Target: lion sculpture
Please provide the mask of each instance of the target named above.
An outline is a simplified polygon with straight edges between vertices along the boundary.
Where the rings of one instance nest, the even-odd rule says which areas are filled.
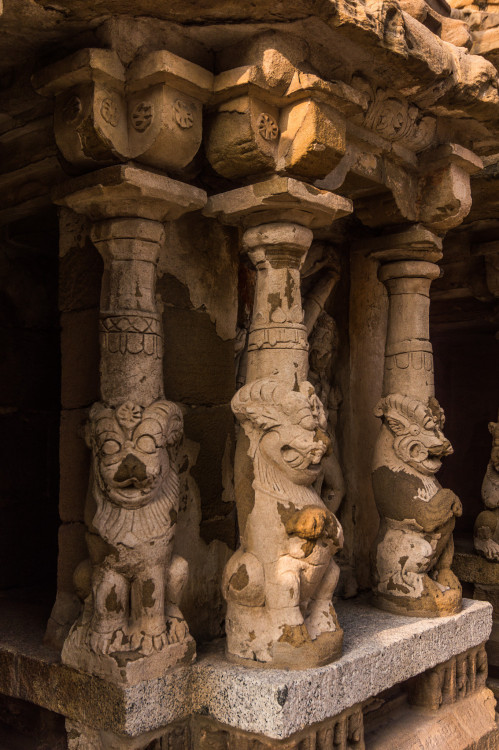
[[[418,616],[435,616],[451,614],[461,610],[461,585],[450,569],[453,556],[453,531],[456,517],[462,514],[461,502],[453,492],[440,486],[435,476],[443,457],[452,453],[451,443],[443,435],[444,415],[437,401],[431,397],[428,407],[416,398],[392,393],[379,401],[375,414],[382,418],[382,427],[376,444],[373,467],[373,485],[376,504],[381,517],[374,562],[376,603],[382,608],[395,613]]]
[[[175,459],[176,447],[182,435],[182,414],[176,405],[167,401],[158,401],[145,408],[128,401],[115,409],[98,402],[92,407],[86,430],[86,440],[92,451],[92,471],[91,486],[86,510],[87,538],[90,560],[83,563],[74,575],[77,589],[85,588],[81,581],[90,564],[91,580],[82,615],[74,625],[63,647],[63,661],[78,667],[82,650],[98,655],[114,654],[132,655],[133,660],[169,649],[173,645],[186,659],[193,656],[193,642],[179,608],[180,595],[187,575],[187,562],[172,552],[178,508],[179,483]]]
[[[476,551],[492,562],[499,561],[499,422],[489,422],[489,429],[493,440],[491,454],[482,485],[482,498],[487,510],[481,512],[477,517],[474,528],[474,546]]]
[[[224,572],[223,589],[227,604],[227,650],[230,657],[267,663],[273,666],[309,667],[327,663],[341,654],[342,634],[331,599],[338,580],[339,569],[332,557],[343,545],[342,529],[334,514],[328,510],[313,486],[320,471],[321,460],[330,448],[330,442],[325,433],[326,419],[322,405],[310,383],[303,382],[292,391],[288,385],[271,378],[263,378],[246,385],[237,392],[232,401],[232,408],[248,439],[248,454],[253,462],[252,497],[241,535],[241,546],[229,561]]]

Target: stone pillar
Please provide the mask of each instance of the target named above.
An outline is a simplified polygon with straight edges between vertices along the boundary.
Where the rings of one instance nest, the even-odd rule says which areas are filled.
[[[429,292],[431,281],[440,274],[436,262],[441,256],[441,239],[419,224],[402,233],[378,238],[369,243],[369,253],[380,261],[379,277],[387,289],[389,300],[388,323],[385,350],[383,393],[375,412],[383,421],[375,449],[373,465],[373,484],[376,503],[381,519],[376,548],[374,567],[375,604],[393,613],[417,616],[442,616],[459,612],[461,605],[461,586],[450,568],[453,556],[453,530],[456,516],[461,514],[461,502],[450,490],[442,489],[435,476],[441,465],[441,459],[453,451],[443,432],[444,414],[434,396],[433,357],[429,334]]]
[[[183,432],[182,414],[175,404],[164,399],[161,322],[155,296],[156,270],[164,223],[205,205],[204,191],[136,167],[114,166],[71,181],[56,190],[55,202],[89,218],[92,223],[91,237],[104,259],[100,315],[101,373],[100,383],[101,401],[92,406],[86,428],[86,441],[92,452],[91,478],[85,515],[89,556],[75,571],[75,587],[84,600],[83,612],[73,626],[62,648],[63,663],[117,682],[131,683],[160,677],[169,666],[194,659],[195,646],[178,606],[188,564],[173,551],[179,497],[176,449]]]
[[[313,231],[299,224],[288,222],[273,222],[246,229],[243,236],[243,246],[257,271],[253,316],[249,332],[248,347],[247,380],[251,381],[261,377],[275,377],[292,385],[306,380],[308,373],[308,349],[307,330],[304,324],[300,285],[300,270],[313,238]]]
[[[483,502],[487,509],[481,512],[475,521],[474,536],[474,549],[487,560],[494,563],[499,562],[499,417],[497,422],[490,422],[488,426],[489,431],[492,436],[492,446],[490,458],[483,481],[481,494]],[[495,298],[499,298],[499,242],[494,241],[475,245],[474,254],[484,256],[486,280],[489,291]],[[498,584],[499,582],[499,569],[498,571]],[[498,339],[499,334],[495,334]]]
[[[325,412],[312,384],[308,382],[308,344],[300,290],[300,268],[313,237],[312,228],[326,226],[352,209],[349,201],[289,178],[277,177],[210,198],[205,212],[226,222],[244,227],[243,246],[257,270],[253,316],[249,334],[247,382],[232,399],[232,408],[241,426],[235,460],[236,499],[242,544],[227,564],[222,587],[227,603],[227,652],[230,659],[297,668],[313,667],[330,662],[341,654],[342,633],[331,601],[340,571],[332,556],[342,545],[342,528],[333,514],[328,510],[313,486],[319,475],[321,459],[330,448]]]

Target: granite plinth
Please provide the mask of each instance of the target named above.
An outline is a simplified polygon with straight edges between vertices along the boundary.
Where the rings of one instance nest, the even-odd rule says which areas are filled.
[[[0,692],[32,702],[87,725],[108,730],[130,737],[153,730],[193,714],[209,716],[232,727],[278,739],[286,738],[308,725],[333,717],[345,709],[460,653],[488,639],[492,623],[492,607],[488,602],[465,600],[462,612],[453,616],[428,619],[418,619],[391,615],[371,607],[365,598],[338,603],[338,616],[345,633],[344,654],[338,661],[320,668],[298,671],[239,666],[226,661],[223,642],[211,644],[194,665],[175,668],[162,677],[129,687],[112,684],[60,664],[58,654],[43,645],[41,628],[27,611],[13,605],[0,607]]]

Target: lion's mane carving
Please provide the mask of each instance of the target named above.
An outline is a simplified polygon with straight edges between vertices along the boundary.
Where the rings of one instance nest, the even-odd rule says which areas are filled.
[[[456,517],[462,513],[461,503],[454,493],[441,487],[435,476],[441,465],[441,458],[452,453],[452,447],[443,434],[444,414],[437,401],[432,397],[427,405],[415,398],[398,394],[391,394],[381,399],[374,413],[383,420],[376,446],[373,467],[373,484],[376,503],[381,517],[375,557],[375,590],[381,607],[397,612],[418,615],[435,616],[460,610],[461,588],[450,568],[453,555],[452,533]]]
[[[341,526],[312,486],[317,478],[322,458],[329,448],[330,442],[325,433],[326,419],[322,405],[310,383],[304,382],[292,389],[287,385],[271,378],[262,378],[241,388],[233,398],[232,407],[249,440],[248,454],[253,460],[253,496],[241,540],[241,546],[228,563],[224,575],[223,588],[228,607],[226,628],[229,655],[284,666],[311,666],[330,661],[341,654],[342,633],[331,601],[338,578],[338,567],[332,558],[343,542]]]

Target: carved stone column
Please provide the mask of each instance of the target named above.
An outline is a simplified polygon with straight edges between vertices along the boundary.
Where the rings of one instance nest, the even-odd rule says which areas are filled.
[[[429,292],[431,281],[440,274],[436,262],[441,256],[442,240],[419,224],[405,232],[376,239],[369,243],[370,253],[380,261],[379,277],[387,289],[389,304],[382,397],[375,412],[383,421],[375,449],[373,467],[374,494],[381,520],[374,561],[374,585],[376,606],[395,613],[419,616],[440,616],[459,612],[461,605],[461,586],[450,568],[453,556],[453,530],[456,516],[461,514],[461,503],[454,493],[441,487],[435,476],[441,465],[441,459],[453,451],[443,432],[444,414],[434,396],[433,357],[429,334]]]
[[[188,564],[173,551],[178,504],[177,446],[182,436],[183,422],[179,407],[164,399],[161,313],[156,302],[156,269],[163,236],[163,223],[205,206],[206,193],[157,172],[171,169],[176,175],[193,161],[202,140],[202,106],[212,92],[213,74],[163,49],[137,55],[126,67],[114,49],[83,49],[37,73],[32,82],[40,94],[54,97],[54,125],[56,141],[65,164],[71,165],[71,171],[91,171],[60,187],[53,196],[56,203],[86,216],[92,224],[91,239],[104,259],[100,309],[100,401],[91,408],[85,437],[92,454],[91,478],[85,513],[89,559],[79,564],[74,574],[75,590],[84,601],[82,614],[72,627],[61,652],[64,664],[125,684],[158,677],[170,666],[194,658],[195,646],[178,606]],[[128,159],[154,167],[155,172],[126,163]]]
[[[55,202],[87,216],[92,222],[91,238],[104,259],[100,323],[101,369],[101,401],[92,406],[86,430],[86,441],[92,452],[92,470],[86,512],[89,559],[80,564],[75,573],[75,587],[85,599],[82,614],[72,628],[62,650],[62,661],[75,668],[128,684],[161,676],[169,666],[194,659],[195,646],[178,606],[188,564],[174,552],[175,525],[178,511],[178,479],[175,450],[182,436],[183,422],[179,407],[164,399],[161,321],[155,295],[156,268],[165,222],[202,207],[206,200],[204,191],[133,166],[114,166],[68,182],[56,191]]]
[[[494,563],[499,562],[499,417],[497,422],[490,422],[488,426],[489,431],[492,436],[492,446],[491,453],[482,485],[482,500],[487,509],[479,514],[476,520],[474,530],[474,547],[476,551],[489,561]],[[499,242],[493,241],[475,245],[474,254],[483,256],[485,263],[486,283],[490,292],[495,298],[499,298]],[[497,576],[499,583],[499,569]],[[499,338],[498,333],[495,338]]]
[[[341,655],[342,633],[331,600],[338,578],[338,567],[332,556],[342,545],[342,528],[312,486],[319,474],[321,459],[330,448],[325,413],[312,385],[308,381],[308,344],[300,290],[300,269],[313,237],[313,228],[327,225],[351,210],[350,201],[289,178],[275,177],[260,183],[212,197],[205,212],[226,222],[244,227],[243,246],[257,270],[253,316],[249,334],[247,383],[234,396],[231,407],[242,427],[236,451],[235,478],[241,545],[227,565],[222,588],[228,604],[226,626],[228,656],[233,659],[296,668],[311,667],[329,662]]]

